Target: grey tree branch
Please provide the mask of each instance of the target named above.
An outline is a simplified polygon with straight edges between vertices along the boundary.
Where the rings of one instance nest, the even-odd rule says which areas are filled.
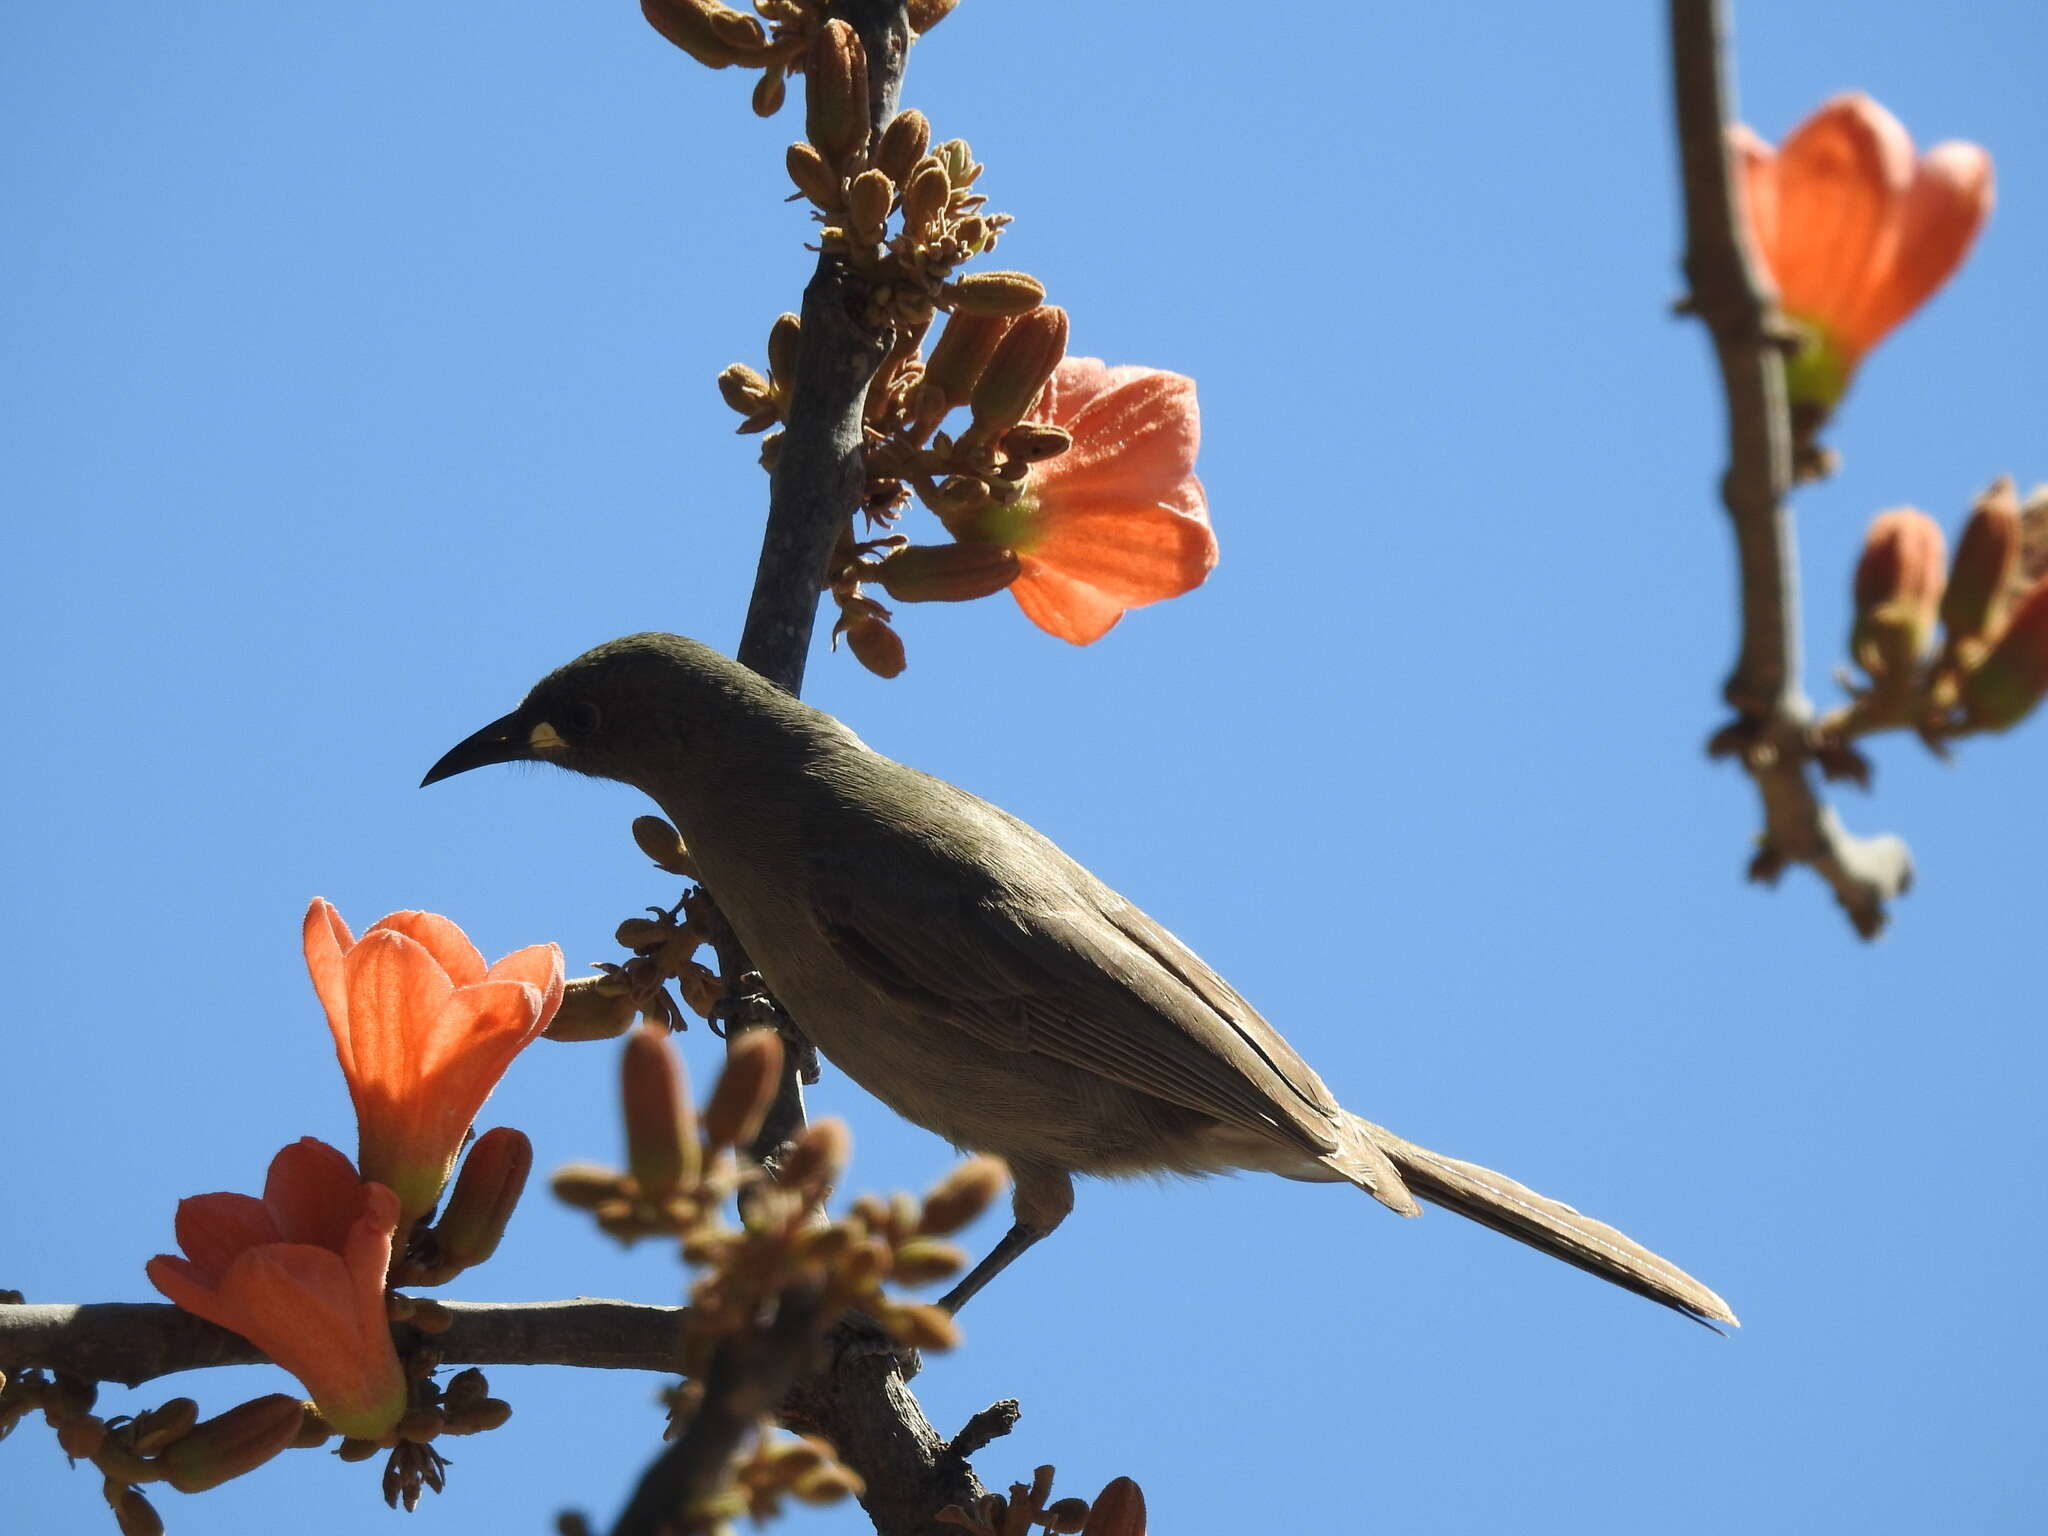
[[[37,1368],[132,1386],[174,1372],[220,1366],[264,1363],[269,1358],[243,1338],[165,1303],[0,1305],[0,1372]],[[433,1343],[446,1363],[458,1365],[547,1364],[676,1373],[683,1308],[577,1298],[563,1301],[504,1304],[441,1302],[455,1320]]]
[[[1742,609],[1742,648],[1723,691],[1739,718],[1714,736],[1710,752],[1737,758],[1758,787],[1765,819],[1750,877],[1773,882],[1788,864],[1808,864],[1827,882],[1860,936],[1875,937],[1887,920],[1886,905],[1909,887],[1913,868],[1907,846],[1895,836],[1857,839],[1821,800],[1810,773],[1812,706],[1801,689],[1795,529],[1787,500],[1792,482],[1791,427],[1776,313],[1741,232],[1727,146],[1733,95],[1727,61],[1725,0],[1670,0],[1673,79],[1687,234],[1684,262],[1691,310],[1712,336],[1727,404],[1729,458],[1721,489],[1736,540]]]

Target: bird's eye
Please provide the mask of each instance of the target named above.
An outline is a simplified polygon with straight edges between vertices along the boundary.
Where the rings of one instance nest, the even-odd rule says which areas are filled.
[[[574,739],[585,738],[595,733],[601,725],[601,715],[596,705],[587,699],[576,703],[565,712],[562,728],[564,734]]]

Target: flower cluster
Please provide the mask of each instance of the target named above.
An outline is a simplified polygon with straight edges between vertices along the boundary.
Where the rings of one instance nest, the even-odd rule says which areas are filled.
[[[937,1521],[959,1527],[977,1536],[1030,1536],[1033,1525],[1051,1533],[1076,1533],[1080,1536],[1146,1536],[1146,1512],[1141,1488],[1129,1477],[1118,1477],[1107,1483],[1092,1503],[1078,1498],[1050,1499],[1055,1468],[1048,1465],[1037,1467],[1031,1484],[1012,1483],[1008,1496],[985,1494],[971,1510],[952,1505],[938,1513]]]
[[[1862,778],[1867,771],[1845,745],[1854,737],[1889,728],[1912,728],[1933,748],[1959,735],[2008,729],[2029,714],[2048,693],[2048,486],[2038,487],[2023,504],[2010,477],[2003,477],[1979,497],[1963,529],[1951,564],[1940,524],[1912,507],[1883,512],[1871,523],[1855,575],[1850,655],[1868,682],[1852,689],[1852,704],[1820,724],[1823,761],[1837,776]]]

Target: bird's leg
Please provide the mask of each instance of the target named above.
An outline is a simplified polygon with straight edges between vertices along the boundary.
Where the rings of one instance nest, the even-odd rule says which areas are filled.
[[[1012,1162],[1014,1224],[989,1254],[936,1304],[953,1314],[1021,1254],[1056,1229],[1073,1207],[1072,1180],[1064,1170]]]

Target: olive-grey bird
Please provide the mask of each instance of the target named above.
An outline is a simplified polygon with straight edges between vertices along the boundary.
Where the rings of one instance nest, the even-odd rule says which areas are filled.
[[[1319,1077],[1259,1013],[1182,943],[1025,823],[960,789],[872,752],[847,727],[702,644],[675,635],[637,634],[599,646],[541,680],[517,709],[453,747],[424,777],[428,784],[485,764],[531,759],[632,785],[650,796],[679,830],[719,907],[790,1018],[839,1069],[900,1114],[963,1148],[1003,1156],[1014,1177],[1014,1227],[945,1301],[956,1307],[1062,1220],[1073,1204],[1071,1175],[1204,1174],[1238,1168],[1358,1187],[1403,1216],[1428,1200],[1698,1320],[1736,1321],[1718,1294],[1619,1232],[1480,1166],[1440,1156],[1342,1109]]]

